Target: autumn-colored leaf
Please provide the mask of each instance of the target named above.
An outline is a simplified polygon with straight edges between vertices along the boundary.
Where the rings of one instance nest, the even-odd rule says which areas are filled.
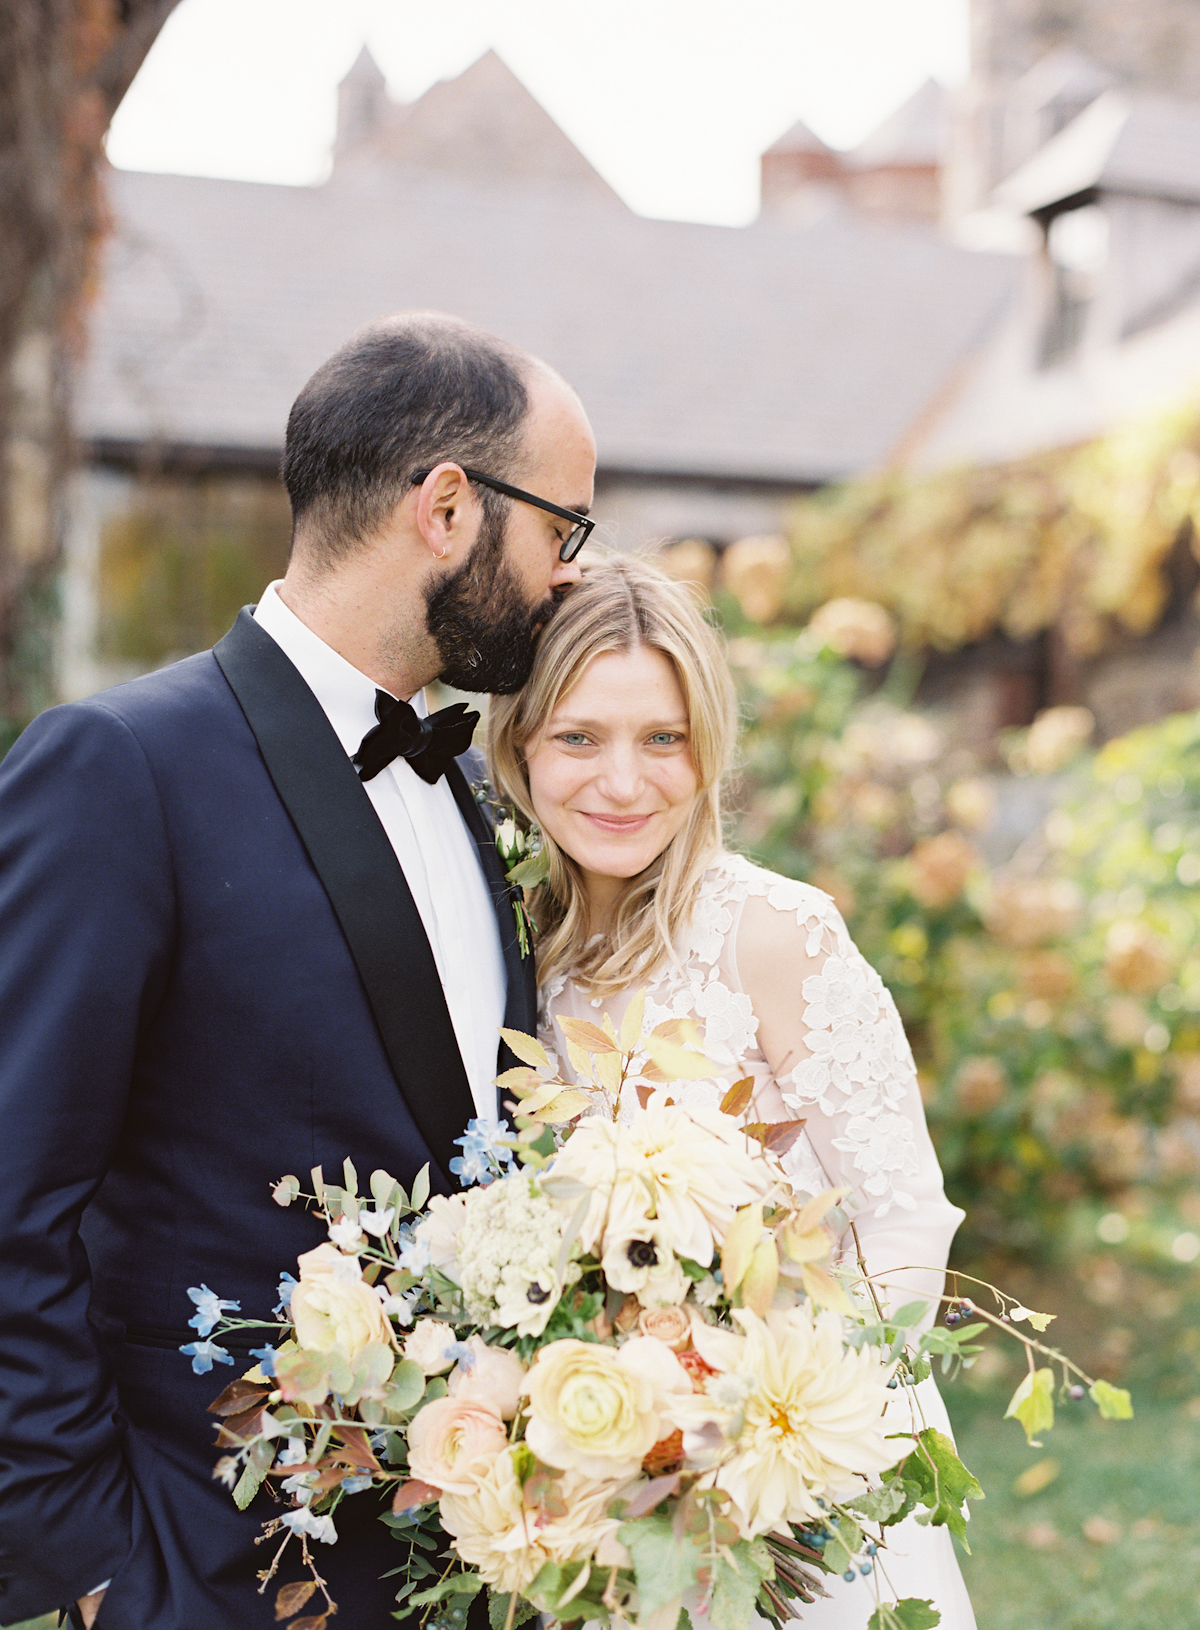
[[[806,1123],[804,1119],[797,1119],[770,1123],[762,1140],[765,1150],[777,1156],[781,1156],[790,1150],[801,1134]]]
[[[391,1509],[394,1515],[398,1515],[439,1500],[441,1490],[418,1479],[409,1479],[398,1486],[393,1497]]]
[[[753,1077],[745,1077],[732,1085],[722,1099],[719,1107],[722,1113],[740,1119],[749,1108],[754,1094],[755,1082]]]
[[[364,1431],[359,1428],[339,1427],[338,1433],[346,1458],[354,1465],[365,1471],[376,1472],[382,1468],[370,1448]]]
[[[632,1053],[641,1039],[645,1012],[646,992],[644,987],[636,991],[630,999],[621,1023],[619,1035],[620,1046],[626,1053]]]
[[[264,1413],[263,1408],[259,1406],[237,1414],[226,1416],[219,1428],[216,1441],[218,1447],[231,1447],[244,1443],[256,1435],[261,1427]]]
[[[598,1026],[590,1021],[568,1017],[564,1017],[559,1020],[560,1027],[566,1039],[585,1050],[588,1054],[599,1054],[617,1051],[613,1040]]]
[[[265,1400],[269,1390],[240,1379],[231,1382],[207,1408],[208,1412],[223,1416],[238,1414],[246,1410],[254,1400]]]
[[[645,1110],[654,1090],[652,1086],[639,1083],[635,1085],[635,1091],[639,1101],[640,1107]]]
[[[722,1275],[726,1294],[731,1296],[746,1273],[763,1230],[763,1204],[755,1202],[740,1209],[727,1230],[721,1248]]]
[[[795,1218],[793,1225],[799,1233],[805,1233],[816,1227],[835,1206],[839,1205],[851,1191],[848,1187],[840,1187],[828,1189],[807,1202]]]
[[[777,1286],[779,1273],[779,1261],[777,1245],[772,1234],[758,1241],[739,1287],[743,1305],[764,1318],[772,1304]]]
[[[546,1102],[539,1104],[537,1108],[532,1107],[534,1100],[528,1100],[522,1107],[523,1113],[544,1124],[551,1125],[561,1124],[583,1113],[591,1107],[593,1100],[589,1094],[577,1088],[567,1088],[559,1091]]]
[[[651,1038],[673,1042],[679,1045],[699,1047],[699,1030],[694,1020],[682,1017],[672,1017],[663,1021],[650,1032]]]
[[[830,1256],[833,1243],[828,1231],[820,1226],[805,1230],[800,1227],[800,1219],[794,1217],[788,1221],[781,1233],[781,1242],[785,1253],[794,1262],[798,1264],[818,1262]]]
[[[316,1581],[309,1580],[283,1585],[276,1596],[275,1616],[277,1622],[293,1616],[305,1605],[317,1589]]]
[[[324,1612],[318,1615],[308,1616],[293,1621],[290,1630],[326,1630],[329,1614]]]
[[[647,1051],[656,1068],[663,1072],[664,1079],[675,1080],[702,1079],[718,1073],[718,1067],[702,1054],[673,1042],[652,1035],[647,1040]]]
[[[519,1098],[523,1098],[541,1084],[542,1078],[534,1069],[524,1064],[504,1072],[496,1078],[496,1084],[502,1092],[511,1092]]]
[[[585,1081],[591,1081],[593,1068],[593,1055],[573,1041],[568,1038],[565,1044],[569,1063],[576,1076]]]
[[[544,1048],[535,1038],[523,1032],[501,1027],[500,1034],[512,1053],[524,1063],[537,1069],[548,1067],[549,1061]]]
[[[622,1065],[621,1054],[614,1052],[596,1057],[594,1063],[596,1079],[601,1087],[611,1096],[616,1097],[621,1085]]]
[[[818,1306],[828,1308],[842,1315],[852,1315],[855,1309],[843,1287],[829,1274],[812,1263],[806,1262],[801,1265],[801,1276],[808,1296]]]

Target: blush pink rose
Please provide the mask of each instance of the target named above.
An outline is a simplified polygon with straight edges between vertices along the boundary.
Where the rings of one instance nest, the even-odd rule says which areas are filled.
[[[507,1447],[507,1431],[495,1409],[476,1399],[453,1398],[447,1396],[432,1401],[424,1406],[413,1419],[408,1431],[409,1465],[412,1476],[445,1492],[468,1495],[494,1458]]]
[[[483,1403],[493,1409],[505,1422],[514,1419],[518,1409],[525,1371],[517,1355],[507,1348],[486,1344],[480,1336],[474,1334],[467,1344],[472,1357],[465,1363],[461,1358],[448,1379],[449,1394],[452,1398]]]

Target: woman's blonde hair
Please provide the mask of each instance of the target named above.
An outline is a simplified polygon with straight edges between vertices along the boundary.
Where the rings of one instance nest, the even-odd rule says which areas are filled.
[[[613,554],[587,562],[581,582],[571,590],[540,638],[532,675],[521,692],[491,700],[488,724],[488,757],[497,793],[533,822],[525,751],[593,660],[603,654],[647,648],[661,652],[671,662],[684,696],[698,789],[693,808],[681,831],[645,871],[629,880],[620,894],[611,930],[603,939],[589,938],[587,899],[577,865],[545,834],[550,873],[529,904],[538,929],[538,969],[541,982],[568,969],[599,994],[614,993],[646,979],[668,959],[691,910],[698,881],[722,843],[721,785],[732,763],[737,731],[737,703],[722,643],[703,615],[693,593],[642,557]]]

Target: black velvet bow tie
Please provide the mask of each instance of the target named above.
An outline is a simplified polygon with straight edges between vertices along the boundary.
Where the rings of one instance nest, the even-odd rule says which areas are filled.
[[[467,750],[480,717],[479,712],[469,711],[465,703],[457,703],[424,718],[419,717],[410,704],[377,689],[375,709],[379,723],[366,734],[352,760],[362,781],[369,781],[398,757],[403,757],[426,782],[433,784],[442,776],[456,757]]]

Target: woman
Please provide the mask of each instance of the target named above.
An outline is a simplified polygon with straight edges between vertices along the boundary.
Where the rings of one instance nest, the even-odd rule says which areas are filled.
[[[646,1028],[674,1015],[695,1021],[720,1075],[679,1088],[681,1101],[715,1104],[735,1080],[754,1075],[754,1121],[806,1117],[805,1131],[786,1158],[798,1188],[813,1193],[843,1185],[869,1273],[882,1276],[894,1303],[940,1296],[948,1247],[963,1214],[948,1203],[925,1123],[912,1058],[891,997],[852,944],[832,900],[813,887],[766,872],[722,846],[721,789],[736,747],[736,704],[723,650],[688,590],[642,559],[616,555],[592,563],[542,636],[533,673],[522,693],[493,700],[488,728],[492,774],[501,796],[541,828],[551,866],[530,908],[537,924],[542,1041],[563,1055],[559,1021],[565,1016],[620,1019],[635,990],[647,990]],[[975,1623],[948,1533],[908,1522],[889,1531],[883,1574],[898,1595],[933,1599],[947,1630],[972,1630]],[[803,1610],[804,1626],[862,1630],[876,1604],[872,1581],[830,1581],[832,1599]],[[916,1389],[924,1423],[949,1430],[940,1398],[931,1381]],[[911,1401],[902,1394],[896,1429],[911,1428]]]

